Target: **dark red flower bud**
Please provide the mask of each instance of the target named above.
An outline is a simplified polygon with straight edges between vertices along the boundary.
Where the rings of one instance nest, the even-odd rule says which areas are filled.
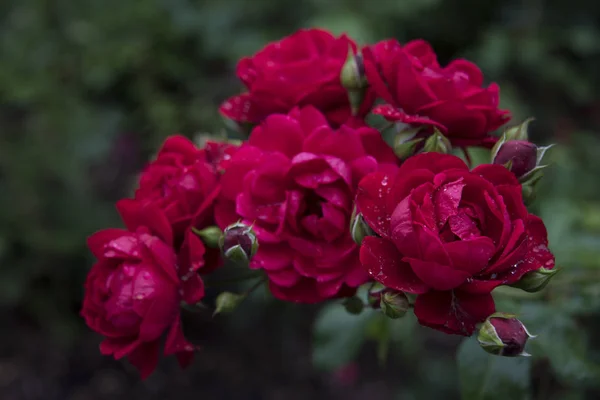
[[[219,244],[225,257],[241,265],[247,266],[250,260],[255,254],[258,249],[258,241],[254,232],[250,226],[238,222],[227,227],[224,231]]]
[[[523,176],[535,168],[537,164],[537,146],[531,142],[520,140],[511,140],[502,144],[494,159],[494,164],[504,165],[508,165],[509,169],[519,178]]]
[[[486,351],[492,354],[510,357],[521,356],[526,356],[530,355],[524,351],[525,345],[529,338],[534,337],[527,330],[521,321],[516,318],[511,314],[499,313],[495,313],[488,318],[481,328],[478,336],[478,340],[482,348]]]

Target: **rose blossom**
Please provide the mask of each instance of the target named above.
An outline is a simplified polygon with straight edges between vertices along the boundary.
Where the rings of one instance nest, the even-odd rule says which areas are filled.
[[[237,75],[247,88],[247,92],[230,98],[221,105],[220,112],[226,117],[240,123],[260,123],[269,115],[275,113],[287,113],[296,106],[312,105],[323,113],[331,124],[338,126],[347,121],[351,115],[351,109],[347,93],[340,81],[340,74],[350,49],[356,50],[356,44],[345,35],[336,38],[329,32],[319,29],[302,29],[280,41],[271,43],[251,57],[244,58],[237,64]],[[363,117],[369,110],[369,105],[365,104],[358,113]]]
[[[179,135],[174,135],[166,139],[157,156],[144,170],[139,180],[139,187],[135,193],[135,199],[142,202],[149,202],[153,203],[164,212],[172,226],[176,242],[181,243],[186,231],[190,226],[203,227],[212,222],[213,203],[217,196],[219,189],[217,170],[207,159],[207,154],[213,155],[214,151],[211,146],[208,153],[199,149],[188,139]]]
[[[216,207],[216,219],[222,229],[239,220],[252,227],[258,238],[259,247],[250,264],[251,268],[264,270],[268,276],[271,290],[277,298],[290,301],[311,303],[338,296],[352,294],[358,286],[366,281],[367,275],[361,267],[358,257],[358,248],[350,236],[349,225],[356,185],[361,177],[384,166],[389,169],[395,169],[396,159],[390,147],[386,145],[378,131],[366,127],[355,129],[345,126],[337,130],[331,128],[323,115],[313,107],[294,110],[287,115],[273,114],[251,132],[248,143],[233,156],[222,178],[221,198]]]
[[[511,172],[499,165],[480,165],[472,171],[458,157],[436,153],[423,153],[407,159],[395,174],[374,173],[365,177],[360,183],[357,195],[357,207],[366,222],[379,236],[365,237],[360,250],[361,262],[373,279],[390,288],[416,294],[415,313],[421,324],[449,333],[470,335],[476,325],[495,311],[494,302],[490,292],[499,285],[516,283],[525,273],[544,267],[550,269],[554,267],[554,258],[547,248],[547,232],[541,219],[529,213],[523,203],[520,184]]]
[[[388,104],[374,108],[373,113],[382,115],[391,121],[396,121],[414,125],[424,125],[437,127],[448,137],[454,146],[492,145],[496,140],[488,134],[511,119],[508,111],[499,109],[499,88],[495,83],[483,88],[483,74],[475,64],[461,59],[455,60],[445,67],[439,65],[435,53],[428,43],[422,40],[412,41],[403,46],[395,40],[386,40],[363,49],[366,76],[372,90]]]
[[[141,208],[128,208],[135,203],[132,199],[120,211],[130,231],[118,229],[108,229],[97,232],[88,239],[88,246],[97,259],[86,280],[84,301],[81,313],[90,328],[106,337],[99,347],[103,355],[113,355],[116,360],[126,356],[145,378],[153,372],[158,361],[161,338],[166,333],[164,355],[176,354],[181,367],[187,366],[192,361],[194,348],[183,336],[179,312],[180,302],[184,301],[189,304],[196,304],[204,296],[204,287],[201,279],[195,272],[178,267],[178,258],[172,247],[173,236],[167,219],[159,210],[151,207]],[[195,248],[195,253],[202,252],[202,248]]]

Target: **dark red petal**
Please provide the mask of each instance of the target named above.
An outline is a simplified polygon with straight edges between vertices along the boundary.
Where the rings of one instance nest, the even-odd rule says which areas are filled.
[[[377,233],[383,237],[390,238],[390,216],[386,208],[386,197],[390,191],[392,178],[388,175],[382,172],[375,172],[366,176],[361,180],[357,191],[356,204],[357,209],[362,215],[368,225]]]
[[[458,208],[462,195],[462,191],[465,185],[460,178],[459,180],[442,185],[433,194],[433,202],[436,214],[439,229],[444,226],[449,218],[458,214]]]
[[[202,156],[201,152],[191,140],[184,136],[180,135],[174,135],[167,138],[164,142],[158,154],[157,158],[168,153],[174,153],[181,154],[191,159]]]
[[[167,218],[162,210],[158,206],[151,202],[134,200],[135,199],[122,199],[116,203],[117,209],[123,221],[129,230],[134,232],[140,227],[145,227],[149,228],[153,235],[157,236],[165,242],[171,245],[173,244],[173,234],[171,226]]]
[[[291,158],[296,154],[302,151],[302,146],[305,135],[298,121],[286,115],[275,114],[267,117],[263,123],[251,132],[248,142],[251,145],[266,151],[278,151]]]
[[[387,240],[375,237],[366,237],[363,241],[360,250],[360,259],[363,266],[374,279],[387,287],[411,293],[424,293],[430,288],[419,279],[412,270],[409,264],[401,261],[401,255],[397,250],[393,243]]]
[[[146,234],[142,234],[140,237],[140,241],[145,245],[153,259],[157,267],[159,267],[166,277],[170,279],[172,284],[179,284],[180,279],[177,273],[177,258],[173,248],[156,237]]]
[[[128,361],[139,370],[142,380],[144,380],[155,370],[158,363],[160,342],[158,340],[147,343],[144,343],[128,356]]]
[[[464,73],[468,76],[470,85],[476,86],[480,87],[483,83],[483,75],[481,71],[477,65],[469,61],[462,59],[456,59],[449,63],[445,69],[449,71],[456,72],[460,72]]]
[[[454,268],[465,271],[471,275],[476,275],[487,267],[488,263],[495,252],[495,246],[491,239],[486,237],[477,237],[469,240],[461,240],[444,244],[444,246],[451,259]]]
[[[453,289],[459,286],[463,283],[470,277],[470,273],[456,269],[451,266],[442,264],[432,261],[424,261],[419,259],[404,257],[402,261],[407,262],[418,277],[427,285],[433,289],[444,291]]]
[[[482,164],[473,169],[472,173],[479,175],[493,184],[497,186],[502,185],[512,185],[520,188],[520,184],[518,180],[512,172],[511,172],[505,167],[501,165],[489,164]]]
[[[481,138],[488,134],[486,115],[480,111],[468,109],[460,100],[447,100],[428,105],[417,111],[418,114],[424,115],[433,120],[441,122],[448,130],[447,135],[452,142],[452,137],[467,138]]]
[[[181,367],[186,368],[193,361],[194,353],[198,348],[186,340],[182,330],[180,317],[172,324],[165,342],[164,355],[170,355],[175,354]]]
[[[365,74],[370,86],[375,92],[380,97],[389,103],[394,104],[395,100],[383,79],[378,70],[378,64],[374,54],[370,47],[363,48]]]
[[[91,235],[87,240],[87,244],[90,250],[96,258],[100,259],[104,257],[105,246],[110,242],[123,236],[132,236],[132,233],[121,229],[112,228],[110,229],[105,229],[97,232]]]
[[[409,158],[402,164],[398,175],[409,174],[414,170],[423,169],[428,170],[436,174],[451,169],[458,169],[468,171],[469,169],[465,162],[458,157],[453,155],[433,152],[428,152],[422,153]]]
[[[225,117],[239,123],[258,123],[264,117],[261,112],[254,103],[252,97],[248,92],[232,97],[223,102],[219,108],[219,112]]]
[[[146,342],[158,339],[178,316],[179,309],[178,296],[173,295],[156,299],[149,308],[143,318],[140,328],[139,339]]]
[[[446,333],[470,336],[473,332],[477,323],[483,322],[487,317],[495,312],[495,307],[493,299],[490,294],[473,294],[460,291],[432,291],[418,296],[415,305],[415,313],[421,325],[427,326],[441,331]]]

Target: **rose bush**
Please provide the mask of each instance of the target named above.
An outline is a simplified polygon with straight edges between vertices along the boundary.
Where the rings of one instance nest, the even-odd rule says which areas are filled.
[[[268,276],[271,291],[277,298],[290,301],[312,303],[333,297],[349,295],[368,278],[358,259],[358,248],[349,234],[349,220],[352,212],[355,190],[360,178],[381,168],[394,169],[397,161],[390,147],[385,144],[378,131],[367,127],[355,129],[345,126],[335,131],[329,126],[324,115],[312,107],[294,110],[287,115],[272,115],[252,131],[248,141],[231,159],[222,178],[222,193],[215,212],[218,225],[223,228],[239,220],[254,227],[260,246],[250,265],[253,269],[263,269]]]
[[[356,51],[356,44],[345,35],[336,38],[329,32],[319,29],[302,29],[278,42],[271,43],[251,57],[242,58],[237,67],[237,76],[247,88],[247,92],[228,99],[220,107],[221,114],[239,123],[258,123],[264,120],[268,115],[276,113],[287,113],[296,106],[312,105],[324,113],[330,123],[337,126],[347,121],[351,115],[351,109],[347,93],[340,81],[340,73],[348,55],[349,49]],[[367,103],[358,114],[363,116],[370,110]]]
[[[453,61],[445,67],[440,67],[435,53],[428,43],[422,40],[412,41],[403,46],[395,40],[386,40],[363,49],[365,73],[372,90],[388,104],[374,108],[373,113],[382,115],[389,120],[415,125],[434,126],[441,130],[455,146],[489,145],[494,143],[496,139],[488,134],[510,120],[509,111],[499,109],[499,88],[495,83],[483,88],[483,74],[475,64],[461,59]]]
[[[166,217],[157,208],[130,208],[136,202],[128,200],[119,208],[130,231],[119,229],[108,229],[97,232],[88,239],[88,246],[97,259],[86,280],[84,301],[81,313],[90,328],[106,337],[99,347],[104,355],[113,355],[116,360],[127,356],[130,362],[140,371],[142,378],[146,378],[157,366],[161,337],[166,334],[164,355],[175,354],[181,366],[185,367],[191,362],[195,348],[185,338],[182,331],[179,311],[181,301],[191,304],[197,303],[204,295],[204,287],[201,279],[194,271],[178,267],[178,257],[172,246],[173,235]],[[195,248],[196,254],[202,252],[202,248]]]
[[[421,324],[449,333],[467,335],[472,333],[476,323],[482,322],[495,311],[494,302],[490,292],[497,286],[517,282],[525,273],[545,267],[550,270],[554,265],[554,259],[547,247],[547,235],[543,222],[528,212],[523,203],[520,185],[515,176],[502,165],[482,165],[470,171],[463,161],[454,156],[436,153],[423,153],[410,158],[393,174],[379,172],[370,174],[361,181],[358,189],[356,203],[366,222],[378,235],[365,238],[360,249],[360,260],[373,279],[390,288],[416,294],[415,313]]]

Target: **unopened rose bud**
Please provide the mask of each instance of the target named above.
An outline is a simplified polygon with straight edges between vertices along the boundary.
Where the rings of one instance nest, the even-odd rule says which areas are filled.
[[[494,164],[505,165],[518,179],[534,169],[537,165],[537,146],[533,143],[521,140],[510,140],[512,141],[507,141],[501,145],[493,161]]]
[[[357,114],[363,102],[367,85],[366,77],[364,69],[363,57],[361,53],[355,54],[353,50],[349,48],[348,57],[340,73],[340,81],[343,87],[346,89],[353,116]]]
[[[364,220],[361,213],[356,213],[356,208],[353,213],[351,218],[350,229],[352,239],[354,240],[356,244],[360,245],[366,236],[373,236],[375,233],[367,224]]]
[[[523,323],[516,318],[513,314],[500,313],[496,313],[491,315],[481,327],[478,336],[478,341],[481,347],[486,351],[492,354],[510,357],[521,356],[530,356],[524,350],[527,340],[534,337],[527,330]]]
[[[238,222],[227,227],[220,238],[219,245],[223,253],[224,257],[243,266],[247,266],[252,257],[253,257],[258,249],[258,241],[256,235],[251,227],[240,222]]]
[[[202,241],[207,247],[214,248],[218,248],[220,239],[223,233],[217,226],[210,226],[200,230],[192,227],[192,231],[198,236],[199,236]]]
[[[405,159],[413,155],[416,151],[418,146],[425,138],[418,138],[416,137],[422,128],[420,126],[415,128],[407,125],[398,130],[394,138],[393,146],[394,152],[398,158]]]
[[[230,292],[222,292],[217,296],[215,304],[215,310],[213,315],[225,313],[230,313],[234,311],[240,303],[244,300],[246,296],[242,294],[238,294]]]
[[[359,53],[355,55],[351,49],[348,54],[348,57],[340,73],[340,79],[342,86],[348,90],[357,90],[365,88],[367,84],[366,79],[362,54]]]
[[[364,305],[363,301],[359,298],[355,296],[345,299],[345,300],[343,304],[347,312],[351,314],[359,314],[363,311]]]
[[[410,305],[409,301],[407,297],[403,292],[399,292],[390,290],[384,290],[381,295],[380,302],[380,307],[383,313],[388,317],[393,319],[397,319],[403,317],[409,309]]]
[[[517,282],[509,286],[521,289],[527,292],[533,293],[544,289],[551,279],[559,270],[558,268],[552,269],[541,268],[530,272],[526,274]]]
[[[447,154],[451,151],[451,145],[449,139],[444,136],[439,130],[435,129],[433,134],[426,139],[423,150],[425,152],[435,152]]]

